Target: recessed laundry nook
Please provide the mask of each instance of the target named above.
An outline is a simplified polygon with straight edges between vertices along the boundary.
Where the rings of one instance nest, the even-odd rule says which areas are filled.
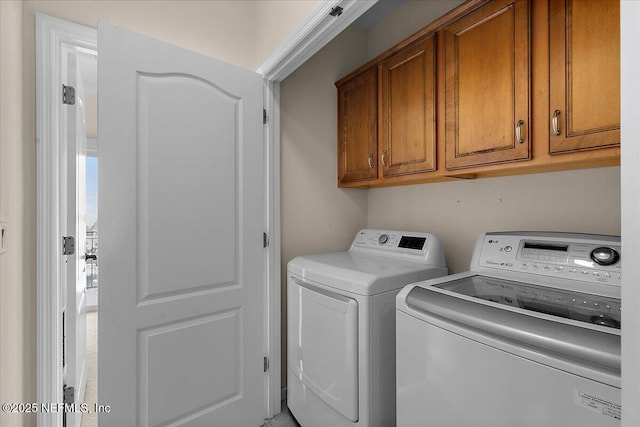
[[[568,91],[555,87],[557,64],[549,59],[549,50],[563,49],[549,26],[570,18],[558,18],[555,2],[531,2],[522,9],[518,2],[492,2],[495,8],[483,14],[484,3],[429,2],[432,8],[443,7],[439,13],[428,16],[423,2],[405,2],[374,25],[363,30],[356,22],[281,83],[282,159],[282,285],[291,280],[291,274],[285,277],[286,263],[297,256],[344,251],[360,228],[430,232],[441,240],[450,274],[469,272],[478,236],[486,232],[524,231],[584,233],[621,236],[620,199],[619,136],[597,138],[604,147],[568,146],[580,131],[558,144],[553,113],[563,135],[569,123],[565,107],[550,107],[550,102],[566,105],[577,99],[559,101],[549,97]],[[398,422],[405,426],[415,425],[421,416],[425,425],[443,426],[445,416],[433,425],[422,410],[437,410],[432,406],[418,406],[417,401],[425,397],[407,382],[401,392],[398,387]],[[522,30],[526,46],[510,45],[517,61],[525,61],[522,78],[511,68],[501,68],[486,61],[509,50],[506,45],[493,49],[489,43],[514,40],[496,32]],[[306,410],[319,417],[312,400],[323,393],[314,385],[287,391],[299,395],[291,408],[294,416],[301,399],[308,399],[308,408],[298,410],[306,420]],[[619,425],[620,420],[578,408],[572,394],[564,396],[567,410],[574,408],[596,425]],[[282,354],[297,355],[294,362],[283,359],[282,372],[297,372],[304,349],[293,343],[283,343]],[[530,425],[516,416],[506,421],[486,416],[488,425]],[[413,334],[401,351],[406,357],[418,351],[420,339]],[[526,108],[523,113],[495,113],[490,106],[495,94],[496,108]],[[470,50],[449,70],[450,51],[460,55],[468,45]],[[282,335],[301,330],[298,316],[294,325],[283,323]],[[464,6],[470,7],[463,15],[451,18],[449,24],[446,13]],[[346,425],[359,425],[337,410],[332,411]],[[476,87],[482,99],[465,101],[461,93],[471,95]],[[471,425],[484,425],[476,407]],[[363,425],[380,425],[362,412]],[[303,373],[285,381],[305,384]],[[575,78],[588,78],[588,73],[566,77],[576,88]],[[553,425],[533,416],[531,425]],[[614,406],[620,404],[620,396],[607,395]],[[498,90],[501,78],[513,79]],[[520,13],[529,13],[529,21],[520,21]],[[509,27],[498,19],[518,21]],[[527,124],[518,129],[519,114]],[[476,42],[474,31],[487,38]],[[617,106],[617,92],[613,91],[612,105]],[[517,92],[527,99],[518,105]],[[480,24],[470,21],[473,14],[478,15]],[[607,72],[618,73],[608,61]],[[576,2],[565,2],[576,10],[580,9]],[[341,246],[330,245],[329,240],[341,241]],[[611,36],[609,27],[597,27]],[[413,376],[406,368],[404,381]],[[416,401],[405,398],[415,391]],[[318,410],[332,406],[324,401]],[[460,73],[458,79],[449,79],[454,72]],[[578,97],[587,93],[584,89],[574,94]],[[508,158],[506,152],[521,153]],[[489,146],[499,140],[502,146]],[[457,124],[450,117],[460,117]]]

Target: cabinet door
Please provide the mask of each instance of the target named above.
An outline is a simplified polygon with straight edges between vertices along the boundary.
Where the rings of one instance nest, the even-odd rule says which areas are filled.
[[[379,158],[382,165],[382,173],[384,177],[429,171],[435,170],[436,125],[435,114],[435,34],[418,43],[410,46],[382,63],[380,70],[380,85],[379,144]]]
[[[550,66],[550,153],[556,153],[618,145],[620,141],[620,1],[604,0],[551,0],[550,5],[550,37],[549,42]]]
[[[445,117],[446,169],[453,169],[485,165],[530,158],[529,90],[529,5],[527,0],[497,0],[490,3],[445,28]]]
[[[338,87],[338,184],[377,178],[377,136],[376,123],[377,105],[376,68],[371,69]]]

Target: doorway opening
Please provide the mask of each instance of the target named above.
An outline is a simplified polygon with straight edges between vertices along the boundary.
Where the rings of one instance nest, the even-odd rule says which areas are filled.
[[[86,381],[82,401],[90,408],[94,408],[98,401],[97,397],[98,383],[98,336],[97,332],[99,303],[98,295],[99,283],[99,244],[98,199],[98,163],[97,116],[97,51],[85,49],[77,49],[77,56],[81,80],[85,96],[84,102],[86,137],[86,155],[84,159],[84,183],[80,187],[85,189],[85,245],[84,249],[85,259],[85,307],[86,313],[85,326],[85,351]],[[97,414],[92,410],[81,414],[81,418],[78,427],[98,427]]]
[[[60,109],[61,123],[61,201],[60,205],[61,229],[65,241],[71,239],[72,247],[63,249],[63,266],[61,278],[63,317],[63,367],[64,401],[93,408],[97,402],[97,323],[99,274],[98,269],[98,203],[97,96],[97,50],[71,44],[61,43],[61,71],[60,80],[63,86],[63,102]],[[94,411],[65,411],[62,424],[71,427],[97,427],[97,418]]]

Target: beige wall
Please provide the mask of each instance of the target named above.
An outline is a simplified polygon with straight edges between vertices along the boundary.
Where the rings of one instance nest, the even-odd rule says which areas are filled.
[[[417,31],[463,2],[465,0],[405,0],[402,5],[393,11],[382,20],[375,26],[368,30],[367,39],[367,45],[368,59],[371,59]]]
[[[47,0],[35,1],[25,0],[24,5],[24,20],[25,46],[28,50],[34,37],[34,13],[39,12],[95,28],[100,20],[184,47],[248,69],[256,70],[269,55],[290,33],[296,29],[318,4],[318,0],[293,2],[278,0],[211,0],[207,1],[193,0],[154,1],[144,0]]]
[[[620,234],[620,184],[618,167],[606,168],[386,188],[367,190],[350,190],[366,194],[365,216],[367,227],[430,231],[440,236],[444,244],[450,269],[454,272],[467,271],[476,235],[485,230],[564,230],[599,233]],[[297,242],[298,236],[314,233],[306,229],[317,227],[319,217],[312,212],[297,215],[308,198],[317,206],[331,205],[334,201],[327,195],[337,193],[335,157],[318,157],[317,153],[324,149],[334,156],[336,151],[335,121],[337,114],[337,102],[321,104],[304,92],[327,90],[335,100],[336,90],[329,82],[334,81],[361,65],[459,4],[461,0],[446,0],[420,1],[408,0],[369,30],[351,28],[331,43],[338,48],[325,48],[283,82],[282,161],[283,265],[292,257],[305,253],[344,249],[353,235],[338,236],[317,232],[317,241],[302,239],[304,243]],[[298,159],[314,159],[314,167],[323,166],[326,179],[307,184],[304,175],[306,165]],[[297,134],[291,133],[294,126],[308,132],[320,123],[332,128],[313,130],[313,136],[324,135],[313,139],[301,132]],[[348,211],[341,214],[342,221],[361,222],[359,215],[350,219]],[[341,63],[342,73],[334,73]],[[303,115],[308,118],[309,123],[303,122]]]
[[[248,69],[257,69],[270,54],[319,5],[317,0],[296,2],[282,1],[137,1],[18,1],[0,0],[1,25],[0,30],[1,42],[0,71],[2,87],[0,118],[2,123],[0,145],[1,190],[0,195],[0,219],[8,223],[6,254],[0,256],[0,397],[2,402],[32,402],[35,398],[35,196],[36,157],[35,153],[35,13],[39,12],[70,21],[93,27],[101,20],[199,52]],[[1,427],[30,426],[35,425],[35,417],[0,414]]]
[[[485,231],[529,230],[534,231],[569,231],[620,235],[620,167],[603,168],[484,179],[375,189],[368,192],[368,227],[429,231],[439,236],[443,243],[450,272],[459,272],[468,270],[474,243],[478,234]]]
[[[456,272],[468,270],[473,247],[477,234],[484,231],[517,230],[566,230],[582,232],[620,234],[620,190],[619,167],[562,172],[433,184],[417,185],[368,190],[367,226],[372,227],[427,231],[437,234],[443,241],[450,270]],[[434,1],[408,0],[367,32],[367,50],[369,59],[374,57],[459,4],[461,0],[444,0]],[[591,202],[597,193],[597,203]]]
[[[255,22],[257,34],[268,35],[268,37],[261,37],[256,40],[254,46],[257,58],[263,58],[252,69],[256,68],[263,63],[266,58],[277,48],[280,43],[273,42],[283,40],[317,7],[322,3],[322,0],[306,0],[300,1],[282,0],[260,1],[251,0],[256,10],[254,12],[256,17]]]
[[[33,284],[35,273],[33,266],[32,248],[35,237],[33,227],[34,215],[30,189],[36,177],[29,172],[34,159],[34,144],[25,142],[22,126],[23,102],[22,92],[23,78],[22,44],[22,3],[17,1],[0,1],[0,220],[8,223],[5,238],[6,252],[0,255],[0,402],[30,402],[33,398],[35,346],[33,308],[35,297]],[[24,419],[21,415],[0,412],[0,425],[4,427],[21,426]],[[27,422],[34,421],[32,416]]]
[[[337,153],[336,149],[337,115],[336,111],[337,95],[334,83],[337,79],[362,63],[366,53],[361,47],[365,41],[365,34],[361,29],[351,28],[342,33],[282,82],[280,98],[281,110],[281,222],[282,234],[282,369],[283,387],[286,383],[286,264],[295,256],[314,253],[342,251],[347,249],[356,231],[366,225],[367,205],[367,194],[359,189],[337,189],[336,178]]]

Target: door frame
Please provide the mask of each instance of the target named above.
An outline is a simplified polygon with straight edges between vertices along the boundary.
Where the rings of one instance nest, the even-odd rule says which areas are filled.
[[[637,77],[640,67],[640,58],[638,58],[636,42],[640,33],[637,23],[640,18],[640,5],[636,1],[624,0],[620,2],[621,32],[621,192],[622,250],[626,260],[635,260],[640,258],[640,227],[637,220],[640,215],[640,172],[637,167],[640,156],[640,148],[635,141],[640,130],[640,124],[637,119],[640,108],[640,87]],[[622,340],[622,404],[623,412],[622,427],[638,426],[640,422],[640,409],[637,404],[640,393],[640,338],[636,327],[632,326],[626,329],[627,325],[640,325],[640,289],[637,285],[640,280],[640,269],[625,263],[622,284],[622,299],[626,308],[622,312],[623,333]]]
[[[62,403],[62,322],[58,315],[62,304],[60,256],[61,258],[60,204],[62,148],[59,121],[62,105],[60,101],[61,80],[60,69],[62,44],[97,50],[97,30],[36,12],[36,241],[36,402]],[[264,102],[268,120],[264,128],[265,160],[266,213],[264,226],[270,242],[265,252],[266,308],[265,312],[264,349],[270,360],[264,386],[265,419],[280,413],[281,404],[281,261],[280,210],[280,126],[279,83],[378,1],[333,0],[320,3],[301,25],[278,47],[256,71],[264,77]],[[61,413],[38,411],[36,424],[40,427],[60,427],[62,422]],[[328,14],[337,5],[344,10],[337,18]]]
[[[95,30],[44,15],[36,14],[36,184],[37,188],[36,201],[36,385],[36,402],[61,403],[63,382],[62,371],[62,320],[59,315],[62,305],[62,268],[59,261],[62,255],[61,214],[61,191],[65,183],[62,177],[62,158],[67,154],[62,148],[60,119],[61,115],[61,54],[63,45],[77,46],[93,50],[97,50],[97,35]],[[43,413],[39,410],[37,417],[37,426],[60,426],[62,421],[62,412]]]
[[[271,250],[267,255],[268,304],[265,323],[266,337],[265,347],[271,358],[269,365],[270,384],[265,384],[265,395],[269,418],[279,413],[284,394],[281,384],[281,243],[280,150],[280,83],[305,62],[375,4],[378,0],[363,1],[355,0],[332,0],[321,2],[297,29],[287,37],[256,71],[264,77],[264,100],[268,118],[265,128],[265,141],[266,179],[264,184],[268,186],[265,230],[269,230],[269,246]],[[330,12],[336,7],[344,9],[338,17],[331,16]],[[284,285],[286,292],[286,281]]]

